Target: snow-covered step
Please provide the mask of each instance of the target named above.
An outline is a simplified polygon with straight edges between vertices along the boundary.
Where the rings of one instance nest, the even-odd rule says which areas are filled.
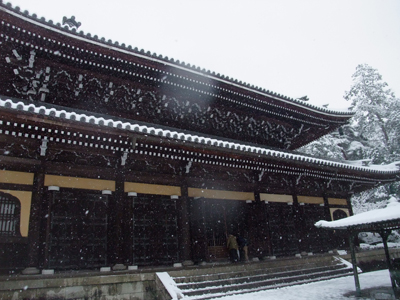
[[[174,277],[176,284],[191,283],[212,281],[213,282],[222,281],[226,279],[243,278],[247,278],[250,273],[253,277],[259,275],[264,276],[268,274],[274,274],[292,271],[299,269],[299,271],[313,268],[326,267],[311,263],[306,265],[301,269],[297,266],[296,267],[286,266],[280,266],[276,267],[272,266],[267,266],[267,268],[265,264],[259,264],[259,267],[255,268],[237,269],[231,269],[226,272],[222,272],[209,274],[187,275],[179,277],[179,276]]]
[[[317,281],[340,276],[351,274],[345,267],[341,269],[333,270],[325,270],[321,272],[314,272],[307,269],[307,273],[291,272],[288,274],[276,274],[268,275],[269,278],[260,280],[260,277],[254,277],[250,275],[245,279],[247,281],[237,282],[234,279],[230,284],[227,280],[221,285],[217,285],[213,282],[209,282],[207,286],[203,285],[202,287],[193,286],[192,288],[178,286],[179,288],[186,297],[193,297],[201,299],[205,299],[209,298],[209,294],[215,295],[217,294],[237,291],[241,293],[245,290],[250,291],[256,291],[266,289],[303,283]]]
[[[184,295],[185,299],[209,299],[228,295],[245,293],[311,282],[352,275],[352,270],[349,265],[330,257],[291,260],[285,259],[272,262],[264,262],[252,265],[240,264],[221,266],[214,268],[202,268],[179,272],[171,275],[178,290]]]
[[[291,280],[294,278],[313,278],[327,273],[332,274],[339,274],[343,273],[343,267],[339,266],[333,266],[329,267],[322,267],[310,269],[303,269],[291,271],[263,274],[254,274],[250,272],[244,276],[231,278],[227,278],[210,281],[195,282],[180,284],[176,285],[182,290],[192,290],[201,291],[214,290],[210,285],[215,286],[218,288],[224,287],[240,288],[240,286],[254,286],[261,285],[261,286],[274,284],[277,282],[283,282],[287,280]]]
[[[322,276],[316,279],[303,279],[290,282],[278,283],[274,285],[263,286],[259,288],[247,288],[249,289],[244,288],[239,290],[228,290],[220,292],[216,292],[207,294],[198,295],[194,295],[182,294],[185,295],[185,300],[202,300],[213,299],[225,296],[243,294],[272,289],[282,288],[284,287],[304,284],[309,283],[326,280],[348,276],[352,276],[352,272],[347,274],[335,275],[328,275]]]

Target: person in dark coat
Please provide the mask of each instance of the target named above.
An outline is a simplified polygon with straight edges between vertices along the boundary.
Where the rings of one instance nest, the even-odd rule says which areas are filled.
[[[238,236],[237,240],[239,249],[240,259],[242,261],[248,261],[248,243],[247,239],[241,236]]]
[[[236,237],[234,235],[230,234],[228,237],[227,243],[227,247],[229,252],[230,260],[232,262],[237,262],[238,260],[238,245]]]

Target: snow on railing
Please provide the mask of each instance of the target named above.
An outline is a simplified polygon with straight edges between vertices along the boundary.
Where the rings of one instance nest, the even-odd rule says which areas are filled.
[[[180,290],[175,282],[171,276],[166,272],[157,272],[156,275],[172,298],[171,300],[175,300],[182,299],[184,296],[181,290]]]

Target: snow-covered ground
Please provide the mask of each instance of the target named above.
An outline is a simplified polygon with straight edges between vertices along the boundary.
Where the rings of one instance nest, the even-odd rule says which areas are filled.
[[[373,245],[368,244],[364,243],[360,243],[360,249],[365,250],[383,249],[384,247],[383,243],[377,243]],[[389,248],[400,248],[400,243],[395,243],[389,242],[387,243],[388,247]]]
[[[359,274],[362,297],[357,298],[355,295],[355,288],[354,277],[350,276],[346,277],[313,283],[264,291],[240,295],[222,297],[217,299],[226,300],[263,300],[268,299],[291,300],[299,300],[344,299],[355,299],[359,300],[364,299],[394,299],[385,297],[391,290],[391,283],[388,269],[379,271],[365,273]],[[373,296],[373,293],[377,293],[380,298]]]

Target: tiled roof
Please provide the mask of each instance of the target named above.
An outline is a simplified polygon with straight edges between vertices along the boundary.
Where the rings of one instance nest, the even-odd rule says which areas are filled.
[[[336,162],[278,150],[220,139],[200,135],[192,134],[186,132],[167,129],[155,126],[141,124],[131,120],[127,121],[123,121],[107,116],[99,117],[89,113],[76,112],[72,110],[61,109],[52,107],[50,108],[43,105],[37,105],[33,103],[27,104],[21,101],[6,98],[0,99],[0,108],[4,108],[12,110],[28,112],[39,115],[48,116],[58,119],[63,119],[88,124],[121,129],[136,133],[167,138],[175,140],[213,146],[222,149],[232,149],[240,151],[244,153],[252,153],[267,157],[271,157],[293,161],[304,162],[317,165],[345,169],[354,170],[377,174],[398,174],[399,170],[395,165],[377,169],[377,168],[362,166],[356,166],[340,162]]]
[[[182,69],[203,75],[228,84],[235,85],[248,90],[264,94],[284,102],[299,106],[322,113],[326,113],[336,115],[343,115],[350,116],[355,113],[348,111],[335,111],[320,107],[267,90],[237,80],[208,70],[202,69],[193,65],[176,60],[141,49],[135,48],[129,45],[110,40],[111,39],[100,38],[96,35],[92,35],[79,30],[79,32],[74,28],[71,29],[67,26],[62,26],[61,23],[55,23],[51,20],[47,20],[43,17],[39,18],[36,14],[31,14],[27,11],[22,11],[18,6],[13,7],[11,3],[4,4],[2,0],[0,0],[0,9],[5,8],[11,13],[21,18],[56,31],[77,38],[82,38],[88,41],[114,49],[114,50],[121,51],[151,60],[160,62],[164,64],[169,64]]]

